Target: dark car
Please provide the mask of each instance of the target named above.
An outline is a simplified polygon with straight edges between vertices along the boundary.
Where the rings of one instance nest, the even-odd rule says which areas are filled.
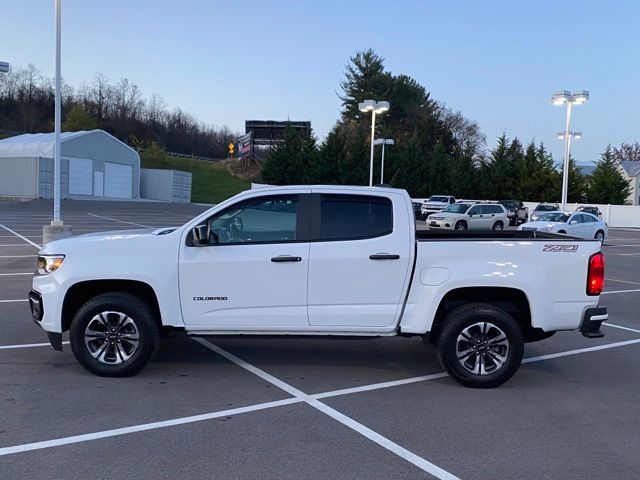
[[[515,200],[501,200],[496,203],[503,205],[508,213],[509,225],[516,225],[527,222],[529,217],[529,212],[527,207],[521,201]]]
[[[598,207],[594,206],[579,206],[576,210],[576,211],[580,211],[592,214],[600,219],[602,219],[602,214]]]
[[[418,202],[412,202],[413,210],[415,218],[415,219],[420,220],[422,219],[421,211],[422,203]]]

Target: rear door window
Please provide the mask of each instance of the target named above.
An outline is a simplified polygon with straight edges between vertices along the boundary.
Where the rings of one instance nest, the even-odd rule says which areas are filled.
[[[393,222],[392,203],[390,199],[383,197],[359,195],[323,194],[321,198],[320,227],[319,240],[353,240],[377,237],[393,233]]]

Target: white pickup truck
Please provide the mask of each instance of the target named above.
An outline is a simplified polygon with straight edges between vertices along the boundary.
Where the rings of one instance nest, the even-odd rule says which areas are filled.
[[[521,365],[524,342],[540,340],[559,330],[578,330],[588,337],[602,336],[599,325],[608,318],[606,308],[597,306],[604,279],[604,259],[599,242],[531,231],[441,232],[416,232],[411,199],[404,190],[372,187],[293,186],[257,189],[241,193],[206,211],[181,227],[88,234],[46,244],[39,253],[37,268],[29,298],[34,321],[47,332],[52,348],[62,350],[62,333],[70,330],[70,344],[75,357],[88,371],[105,376],[126,376],[139,372],[158,349],[160,333],[171,329],[191,335],[422,336],[427,344],[434,344],[443,367],[460,383],[474,387],[495,387],[510,378]]]

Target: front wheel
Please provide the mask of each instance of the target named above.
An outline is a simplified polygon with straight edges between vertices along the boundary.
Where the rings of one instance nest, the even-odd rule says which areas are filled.
[[[605,239],[605,235],[603,231],[602,230],[598,230],[593,238],[603,243]]]
[[[123,377],[133,375],[140,372],[157,351],[159,343],[159,329],[155,321],[154,315],[150,307],[138,297],[127,293],[115,292],[98,295],[87,302],[76,311],[70,329],[70,341],[72,352],[80,364],[89,371],[97,375],[109,377]]]
[[[441,332],[437,340],[437,351],[440,362],[450,376],[463,385],[476,388],[492,388],[501,385],[513,376],[520,366],[524,350],[524,342],[521,330],[512,317],[503,310],[488,304],[470,303],[459,307],[450,312],[444,320]]]
[[[502,221],[499,221],[495,223],[492,228],[493,230],[500,231],[504,229],[504,225]]]
[[[462,221],[458,221],[455,225],[455,230],[460,231],[464,231],[468,229],[466,222]]]

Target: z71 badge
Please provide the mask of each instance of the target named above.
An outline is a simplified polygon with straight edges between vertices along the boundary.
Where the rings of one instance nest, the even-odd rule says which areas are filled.
[[[575,244],[546,244],[543,249],[543,252],[572,253],[577,252],[579,245]]]

